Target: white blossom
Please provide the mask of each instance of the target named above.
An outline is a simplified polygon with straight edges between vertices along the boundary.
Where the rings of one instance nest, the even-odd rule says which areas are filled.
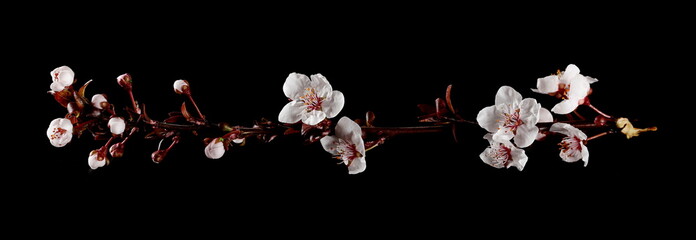
[[[558,114],[567,114],[575,110],[579,105],[584,103],[586,97],[589,93],[591,89],[590,86],[591,83],[597,82],[597,79],[581,75],[579,68],[573,64],[569,64],[564,71],[537,80],[537,89],[531,89],[534,91],[540,93],[553,95],[564,100],[552,107],[551,111]]]
[[[337,159],[341,160],[348,168],[349,174],[355,174],[363,172],[366,168],[365,153],[365,149],[364,142],[362,138],[362,131],[359,125],[347,117],[342,117],[335,126],[335,136],[326,136],[321,139],[321,143],[326,152],[336,155]]]
[[[491,166],[497,168],[509,168],[513,166],[522,171],[528,160],[528,158],[525,153],[525,151],[516,147],[508,141],[504,141],[500,142],[494,140],[491,133],[484,135],[484,139],[489,141],[490,146],[485,149],[480,155],[482,161]]]
[[[531,145],[536,138],[539,130],[536,125],[539,121],[541,112],[541,106],[535,99],[531,98],[522,99],[522,96],[515,90],[508,86],[503,86],[498,90],[495,100],[495,105],[484,108],[477,114],[477,122],[483,128],[492,133],[492,139],[498,142],[503,142],[513,140],[518,147],[523,148]]]
[[[73,136],[73,126],[70,120],[66,118],[57,118],[52,121],[49,125],[47,132],[47,136],[51,144],[56,147],[62,147],[68,144],[71,140]]]
[[[66,66],[61,66],[51,71],[51,76],[53,81],[50,87],[53,92],[57,92],[61,91],[65,88],[72,85],[74,81],[74,77],[75,75],[73,71],[70,67]]]
[[[344,95],[339,91],[334,91],[326,78],[320,74],[311,75],[310,79],[306,75],[295,73],[291,73],[287,78],[284,84],[283,89],[284,93],[291,100],[284,107],[279,114],[279,121],[285,123],[295,123],[301,120],[304,124],[311,125],[315,125],[327,118],[333,118],[341,111],[344,105]]]
[[[587,135],[580,130],[573,126],[569,124],[565,123],[556,123],[551,126],[550,131],[566,135],[559,144],[560,146],[560,156],[564,161],[569,162],[575,162],[581,159],[584,161],[584,166],[587,166],[589,158],[589,153],[588,149],[585,145],[585,140],[587,139]]]

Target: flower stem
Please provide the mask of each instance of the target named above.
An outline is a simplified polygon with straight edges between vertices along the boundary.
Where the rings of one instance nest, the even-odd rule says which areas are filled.
[[[188,97],[191,102],[199,115],[201,119],[203,119],[205,122],[205,117],[201,112],[199,108],[193,98],[191,94],[190,93],[186,95],[188,96]]]
[[[616,131],[605,131],[607,132],[603,132],[595,135],[586,139],[585,141],[587,142],[591,140],[599,138],[615,132]]]
[[[129,96],[134,110],[139,116],[141,113],[141,111],[136,102],[134,98],[134,93],[133,95],[132,89],[130,89],[128,90]]]
[[[604,113],[598,109],[590,103],[589,102],[584,104],[589,107],[599,114],[607,118],[611,119],[614,118],[609,115]]]
[[[404,134],[432,133],[442,132],[447,131],[452,129],[446,125],[437,125],[435,126],[426,126],[404,127],[367,127],[363,126],[362,129],[365,133],[372,133],[377,134],[383,136],[390,136],[388,137]]]

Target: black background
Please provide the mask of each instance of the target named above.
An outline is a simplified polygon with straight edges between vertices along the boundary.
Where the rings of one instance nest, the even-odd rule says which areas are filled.
[[[18,27],[15,63],[21,66],[23,91],[33,102],[28,117],[33,127],[21,132],[31,143],[26,156],[7,157],[21,166],[4,170],[19,176],[8,183],[30,194],[30,199],[50,208],[96,211],[118,208],[156,211],[158,216],[184,212],[228,215],[244,211],[257,218],[288,210],[292,215],[314,210],[334,216],[427,216],[422,219],[442,220],[439,215],[461,217],[483,210],[482,221],[500,221],[493,216],[529,216],[542,210],[549,219],[582,216],[611,222],[612,216],[649,224],[655,221],[639,217],[649,214],[663,216],[682,213],[681,204],[691,176],[684,168],[691,162],[688,144],[675,137],[685,130],[672,124],[689,118],[671,108],[679,106],[691,77],[682,56],[690,56],[679,15],[661,19],[642,11],[624,11],[622,17],[602,8],[575,12],[507,13],[490,9],[481,17],[474,8],[367,7],[333,8],[326,10],[267,12],[242,7],[229,9],[174,7],[177,9],[110,6],[93,11],[62,10],[46,12],[61,16],[29,28]],[[75,70],[79,85],[93,78],[87,94],[106,93],[112,103],[122,108],[128,100],[116,83],[115,77],[125,72],[133,75],[136,98],[147,105],[151,117],[162,119],[168,111],[176,111],[184,100],[172,91],[173,80],[189,80],[195,99],[209,120],[248,125],[262,116],[274,120],[286,102],[281,86],[289,73],[322,74],[346,96],[346,105],[339,115],[361,119],[368,110],[376,113],[378,126],[397,126],[415,123],[418,103],[432,103],[436,97],[443,97],[447,84],[454,84],[454,101],[462,116],[473,120],[480,109],[493,104],[495,93],[502,84],[512,86],[525,97],[535,97],[549,110],[558,100],[531,92],[538,78],[551,74],[571,63],[578,65],[582,74],[597,78],[591,98],[594,105],[610,114],[640,119],[639,127],[658,126],[661,130],[628,140],[617,134],[592,141],[588,146],[591,154],[589,165],[565,163],[558,157],[555,142],[537,142],[525,150],[530,159],[523,171],[491,168],[477,157],[487,144],[484,130],[476,126],[462,127],[456,144],[447,133],[398,137],[367,153],[367,171],[351,176],[317,144],[305,146],[296,138],[281,139],[269,144],[249,143],[246,147],[234,148],[218,160],[206,159],[200,138],[185,138],[160,165],[152,163],[149,156],[157,147],[157,142],[135,139],[127,147],[125,156],[96,171],[89,171],[87,154],[104,143],[83,137],[62,148],[53,148],[44,136],[45,126],[52,120],[66,113],[46,92],[50,83],[49,71],[65,64]]]

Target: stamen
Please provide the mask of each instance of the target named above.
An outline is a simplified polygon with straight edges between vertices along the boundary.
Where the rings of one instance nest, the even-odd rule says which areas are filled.
[[[306,108],[308,112],[315,110],[320,110],[322,109],[321,105],[324,99],[325,98],[318,97],[314,88],[305,88],[305,94],[304,96],[300,96],[300,100],[308,107]]]

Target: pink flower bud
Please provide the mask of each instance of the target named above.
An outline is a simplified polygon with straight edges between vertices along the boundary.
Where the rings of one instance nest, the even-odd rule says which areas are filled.
[[[207,145],[205,149],[205,154],[208,158],[213,159],[217,159],[221,158],[224,154],[225,153],[224,140],[221,138],[216,138]]]
[[[103,166],[107,165],[108,161],[106,157],[105,153],[104,153],[98,149],[99,150],[94,150],[90,152],[88,159],[88,163],[91,169],[96,169]]]
[[[50,123],[47,131],[47,135],[51,144],[56,147],[63,147],[71,141],[73,133],[73,126],[70,120],[66,118],[57,118]]]
[[[151,156],[152,159],[154,163],[160,163],[166,157],[167,151],[163,150],[158,150],[154,152],[153,152]]]
[[[133,89],[132,88],[132,79],[128,72],[117,77],[117,81],[120,86],[127,90]]]
[[[102,109],[106,108],[109,104],[104,94],[95,94],[92,98],[91,102],[94,107],[101,110]]]
[[[124,144],[121,142],[114,144],[109,148],[109,151],[112,157],[117,158],[118,158],[122,157],[125,150],[125,144]]]
[[[174,82],[174,91],[178,94],[190,94],[190,90],[189,83],[185,80],[178,80]]]
[[[108,125],[109,129],[110,128],[111,133],[115,135],[119,135],[123,133],[125,129],[126,125],[126,124],[123,118],[119,117],[113,117],[109,120]]]

